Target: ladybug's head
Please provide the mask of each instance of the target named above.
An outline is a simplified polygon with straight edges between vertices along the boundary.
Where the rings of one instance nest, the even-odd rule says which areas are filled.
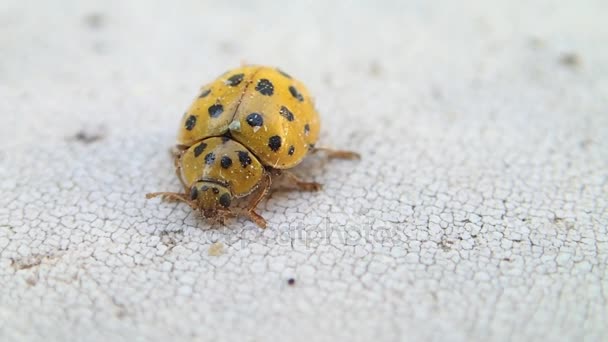
[[[215,182],[203,181],[198,181],[191,188],[190,196],[191,200],[196,202],[198,207],[202,212],[204,216],[208,218],[217,216],[218,211],[225,211],[230,207],[232,199],[231,191],[226,187]]]

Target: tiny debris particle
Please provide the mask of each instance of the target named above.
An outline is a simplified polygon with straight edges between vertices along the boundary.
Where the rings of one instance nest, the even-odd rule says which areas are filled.
[[[42,262],[43,256],[35,255],[33,256],[27,257],[20,259],[11,260],[11,266],[16,270],[23,270],[32,268],[36,266],[39,266]]]
[[[579,66],[581,62],[579,55],[575,53],[569,52],[571,53],[566,53],[562,54],[559,60],[562,65],[567,66],[573,68],[575,68]]]
[[[594,143],[594,141],[592,139],[588,138],[583,140],[579,143],[579,146],[584,149],[588,148],[588,147]]]
[[[374,77],[378,77],[382,75],[383,71],[382,67],[378,61],[372,61],[369,66],[369,72],[370,76]]]
[[[121,308],[121,309],[116,312],[116,316],[118,319],[122,319],[126,317],[127,313],[124,309]]]
[[[215,242],[209,247],[208,251],[208,255],[213,256],[219,256],[225,253],[224,246],[224,244],[220,242]]]
[[[84,21],[88,27],[89,26],[92,29],[98,29],[102,27],[103,27],[105,19],[103,14],[99,13],[90,13],[84,17]]]
[[[90,144],[100,140],[104,138],[105,134],[104,135],[103,129],[99,129],[96,131],[98,132],[85,130],[84,129],[79,131],[72,137],[72,140],[86,144]]]
[[[538,37],[530,37],[529,40],[529,45],[533,48],[540,48],[544,46],[545,44],[544,40]]]
[[[288,285],[292,286],[295,285],[295,279],[293,278],[289,278],[287,281]]]

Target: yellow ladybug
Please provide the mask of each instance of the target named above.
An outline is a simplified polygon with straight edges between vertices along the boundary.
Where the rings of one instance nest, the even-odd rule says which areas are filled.
[[[265,66],[244,66],[229,71],[201,89],[199,94],[181,120],[175,152],[176,173],[184,188],[184,193],[162,192],[146,194],[147,198],[163,196],[167,199],[182,201],[201,211],[205,217],[223,221],[226,217],[245,216],[261,227],[267,227],[264,218],[255,212],[256,205],[267,195],[273,176],[285,175],[298,190],[315,191],[322,187],[319,183],[302,181],[293,174],[285,170],[293,167],[300,163],[308,153],[322,150],[328,152],[329,157],[351,159],[360,157],[356,153],[315,147],[319,134],[320,122],[311,95],[303,84],[279,69]],[[250,197],[244,210],[233,206],[233,199]]]

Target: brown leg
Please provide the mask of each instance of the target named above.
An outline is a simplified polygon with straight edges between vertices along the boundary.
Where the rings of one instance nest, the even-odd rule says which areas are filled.
[[[184,190],[187,194],[189,192],[189,188],[184,181],[182,177],[181,171],[181,167],[176,163],[175,170],[176,175],[184,189]]]
[[[184,194],[172,192],[157,192],[153,193],[150,193],[146,194],[146,198],[149,199],[160,196],[162,196],[163,200],[184,202],[194,209],[196,209],[197,208],[195,203],[187,198]]]
[[[296,188],[303,191],[318,191],[322,189],[322,184],[315,182],[308,182],[301,179],[290,171],[282,170],[277,174],[284,175],[286,179],[288,179],[291,184]]]
[[[215,217],[215,220],[221,224],[224,225],[226,224],[226,220],[232,218],[236,217],[236,216],[231,210],[227,209],[221,209],[219,207]]]
[[[337,150],[329,148],[323,147],[316,147],[310,152],[314,153],[319,152],[325,152],[328,158],[331,159],[344,159],[353,160],[360,159],[360,155],[358,153],[350,151],[342,150]]]
[[[255,212],[257,206],[263,198],[267,195],[271,185],[271,179],[268,173],[265,173],[263,182],[254,197],[252,197],[247,205],[246,210],[242,215],[248,218],[262,228],[267,228],[266,220],[262,216]]]
[[[162,196],[162,199],[166,201],[179,201],[187,203],[191,208],[196,208],[196,204],[189,199],[184,195],[189,193],[189,188],[185,183],[182,177],[181,172],[181,168],[179,162],[181,156],[188,147],[181,145],[177,145],[170,149],[171,154],[174,159],[175,172],[178,178],[184,189],[185,194],[171,192],[162,192],[150,193],[146,194],[146,198],[148,199],[159,196]]]
[[[171,153],[174,159],[174,163],[175,171],[176,175],[183,187],[185,192],[187,193],[189,192],[189,188],[185,183],[182,176],[181,171],[180,159],[182,154],[186,151],[186,147],[181,145],[177,145],[171,149]]]

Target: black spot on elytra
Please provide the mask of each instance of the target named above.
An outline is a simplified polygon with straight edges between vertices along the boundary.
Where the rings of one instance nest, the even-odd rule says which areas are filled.
[[[292,78],[291,76],[282,70],[278,68],[275,69],[282,75],[290,79]]]
[[[248,166],[252,163],[252,159],[250,157],[248,152],[244,151],[238,151],[237,154],[238,152],[239,161],[243,168],[245,168]]]
[[[293,86],[289,86],[289,91],[293,97],[297,99],[297,100],[301,102],[305,100],[304,99],[301,93]]]
[[[304,133],[305,135],[309,135],[310,129],[310,127],[308,123],[304,125]]]
[[[220,163],[222,168],[227,169],[232,165],[232,161],[230,157],[226,156],[223,156],[221,159]]]
[[[215,155],[212,151],[205,156],[205,163],[208,165],[212,165],[215,160]]]
[[[292,147],[291,145],[288,151],[288,155],[290,155],[290,156],[294,154],[295,150],[295,148],[292,144]]]
[[[215,194],[219,194],[219,189],[218,189],[214,187],[213,189],[212,187],[212,192]]]
[[[282,144],[282,140],[280,136],[275,136],[277,135],[270,137],[268,143],[269,148],[273,151],[276,152],[279,150]]]
[[[191,189],[190,196],[191,200],[196,200],[198,197],[198,190],[195,185]]]
[[[257,84],[255,89],[263,95],[268,96],[272,96],[274,92],[274,87],[270,80],[266,79],[260,79]]]
[[[220,205],[221,205],[226,208],[227,208],[230,206],[231,202],[231,196],[227,193],[225,193],[220,196],[219,201]]]
[[[246,120],[249,125],[253,127],[260,126],[262,126],[264,121],[262,116],[258,113],[252,113],[247,116]]]
[[[222,114],[224,110],[222,105],[218,103],[218,104],[211,105],[208,109],[208,114],[209,112],[210,117],[215,118]]]
[[[241,74],[236,74],[230,77],[226,80],[226,85],[231,86],[236,86],[242,82],[244,78],[244,74],[240,73]]]
[[[185,122],[185,128],[190,131],[191,130],[195,127],[197,120],[196,116],[192,115],[190,115]]]
[[[202,142],[194,148],[194,156],[197,157],[204,151],[207,146],[207,144],[203,142]]]
[[[211,92],[211,90],[209,89],[205,89],[207,90],[203,90],[201,94],[200,93],[199,98],[204,98],[208,96]]]
[[[281,106],[280,111],[280,115],[287,119],[288,121],[292,121],[294,120],[294,116],[292,112],[286,107],[285,106]]]

